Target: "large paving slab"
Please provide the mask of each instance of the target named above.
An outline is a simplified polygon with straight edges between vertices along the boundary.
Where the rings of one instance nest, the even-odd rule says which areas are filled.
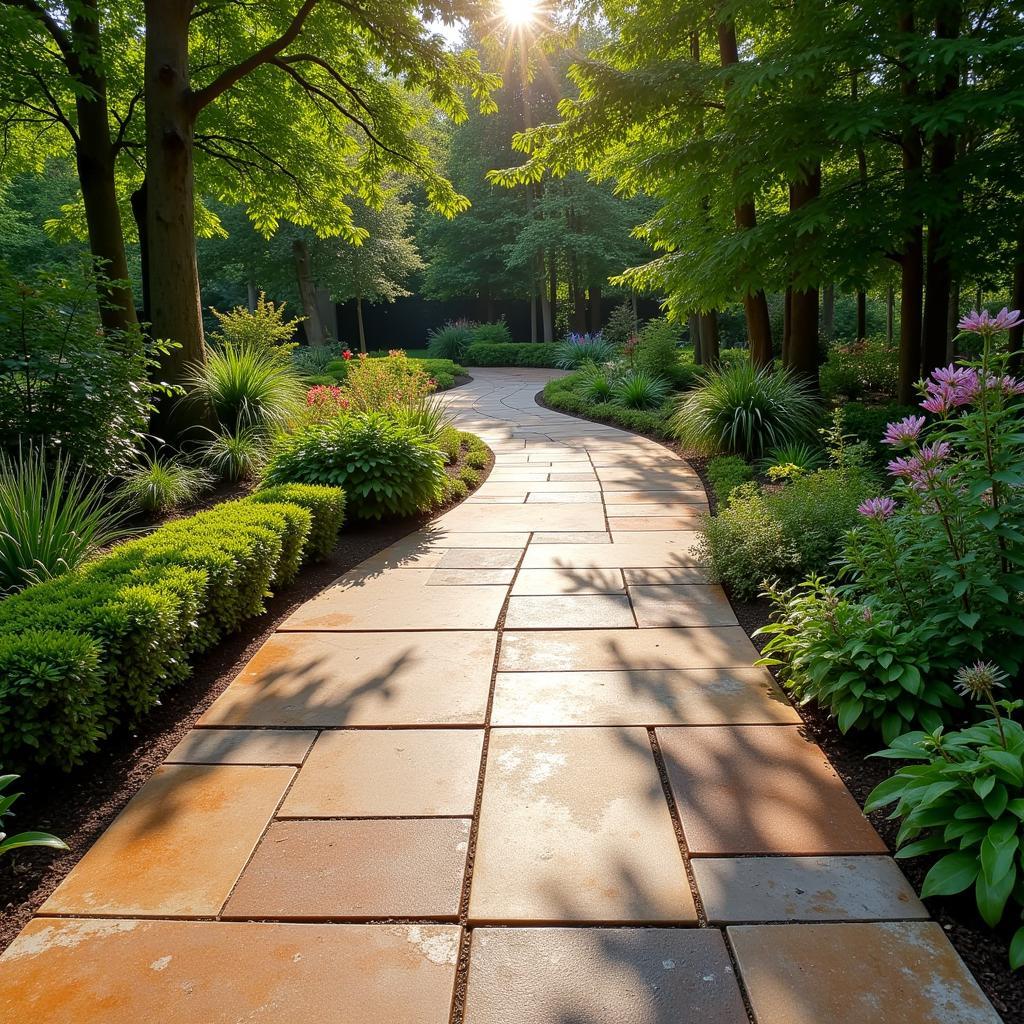
[[[692,549],[699,537],[695,533],[679,532],[670,540],[649,540],[641,533],[628,534],[629,540],[623,541],[614,539],[612,544],[547,545],[529,545],[521,565],[525,568],[621,568],[688,567],[701,565],[701,561]]]
[[[555,596],[514,596],[510,598],[506,612],[505,625],[506,629],[548,629],[556,627],[580,629],[616,628],[628,628],[636,626],[629,598],[624,594],[601,593],[597,594],[566,594]]]
[[[328,633],[280,633],[273,635],[199,721],[201,725],[339,727],[344,726],[481,725],[484,721],[497,638],[492,631],[450,631],[442,633],[410,632],[332,634]],[[458,663],[459,671],[451,674],[447,666]]]
[[[757,659],[758,653],[741,627],[632,630],[627,629],[589,630],[508,631],[504,634],[499,662],[499,671],[585,671],[592,670],[749,667]]]
[[[691,865],[707,917],[713,923],[788,921],[835,921],[925,919],[928,914],[894,860],[887,856],[840,856],[836,857],[787,857],[693,858]]]
[[[322,732],[284,801],[279,816],[297,818],[330,817],[465,816],[473,815],[483,741],[483,730],[403,729],[399,730],[350,730]]]
[[[884,853],[887,849],[817,745],[804,738],[801,727],[767,725],[664,728],[657,733],[688,846],[692,854],[829,854]]]
[[[642,628],[658,627],[721,626],[737,624],[736,616],[722,588],[714,585],[656,585],[656,586],[631,586],[629,593],[638,626]]]
[[[272,764],[300,765],[311,747],[317,735],[315,731],[262,729],[256,730],[226,729],[192,729],[167,756],[167,763],[274,765]]]
[[[719,931],[687,929],[526,928],[522,929],[477,928],[472,934],[470,967],[464,1017],[465,1024],[698,1024],[746,1024],[747,1016],[725,944]]]
[[[449,628],[478,629],[493,629],[507,594],[507,585],[484,585],[471,587],[444,587],[425,594],[424,589],[433,574],[432,567],[385,573],[350,574],[298,608],[279,628],[283,630],[441,630]],[[519,551],[507,551],[508,558],[494,559],[498,564],[482,559],[491,549],[468,549],[448,552],[437,564],[438,568],[466,568],[466,555],[473,556],[487,568],[507,568],[518,563]],[[447,554],[459,556],[450,561]]]
[[[294,768],[233,765],[166,765],[159,768],[47,900],[39,912],[54,915],[162,916],[167,917],[210,916],[218,914],[295,774]]]
[[[441,521],[446,528],[478,532],[529,530],[570,531],[601,531],[605,529],[605,518],[602,504],[564,504],[497,505],[485,507],[477,505],[462,505],[444,515]]]
[[[584,921],[607,923],[696,923],[696,914],[677,840],[645,729],[581,729],[494,730],[489,744],[469,909],[471,923],[550,923]]]
[[[469,819],[430,819],[328,820],[274,821],[242,875],[222,914],[226,918],[267,918],[301,920],[371,920],[389,918],[455,920],[458,912],[470,831]]]
[[[493,726],[662,725],[696,725],[770,723],[800,723],[800,717],[764,668],[736,668],[730,669],[686,670],[677,669],[544,672],[501,672],[497,673],[491,721]]]
[[[913,922],[736,926],[727,931],[758,1024],[997,1024],[1001,1021],[936,922]]]
[[[0,958],[0,1020],[60,1024],[297,1024],[352,1024],[371,1021],[392,1024],[447,1024],[455,974],[460,931],[452,925],[331,925],[120,920],[35,919]]]
[[[513,597],[527,595],[587,594],[624,593],[625,589],[621,569],[521,569],[518,574],[511,592]]]

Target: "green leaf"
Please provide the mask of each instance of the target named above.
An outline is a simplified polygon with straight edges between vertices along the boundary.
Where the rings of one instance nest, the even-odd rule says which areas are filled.
[[[1001,920],[1006,903],[1012,891],[1016,876],[1016,869],[1011,865],[1010,870],[991,882],[982,874],[977,877],[975,893],[978,909],[986,923],[991,927],[995,927]]]
[[[1009,948],[1009,960],[1011,969],[1016,970],[1024,966],[1024,925],[1017,930],[1012,939]]]
[[[957,852],[945,855],[930,869],[924,881],[921,894],[923,899],[935,895],[951,895],[964,891],[977,879],[980,871],[980,863],[978,857],[969,853]]]
[[[26,847],[47,847],[62,850],[68,849],[67,845],[58,837],[42,832],[28,831],[8,838],[0,842],[0,854],[16,849]]]
[[[863,711],[863,703],[859,700],[854,699],[846,701],[840,706],[838,717],[838,725],[841,732],[845,733],[857,722]]]

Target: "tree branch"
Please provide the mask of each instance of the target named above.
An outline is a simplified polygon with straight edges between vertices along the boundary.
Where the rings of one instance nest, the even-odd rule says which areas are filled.
[[[246,59],[228,68],[212,82],[192,94],[191,105],[193,115],[197,114],[205,107],[237,82],[261,66],[271,61],[298,37],[308,16],[319,0],[304,0],[286,31],[275,40],[253,53]]]
[[[66,61],[77,60],[71,41],[66,32],[56,20],[35,0],[0,0],[3,5],[11,7],[17,7],[33,15],[43,26],[57,44]]]
[[[128,126],[133,116],[136,104],[142,100],[145,92],[141,89],[134,94],[129,102],[128,108],[124,119],[120,118],[116,111],[112,107],[111,112],[114,118],[118,121],[119,129],[112,145],[112,153],[116,156],[119,151],[127,145],[125,138]]]

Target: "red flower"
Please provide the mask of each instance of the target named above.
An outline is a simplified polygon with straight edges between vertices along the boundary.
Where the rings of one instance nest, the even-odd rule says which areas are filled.
[[[347,349],[342,352],[342,358],[346,361],[350,360],[353,356],[352,352]]]

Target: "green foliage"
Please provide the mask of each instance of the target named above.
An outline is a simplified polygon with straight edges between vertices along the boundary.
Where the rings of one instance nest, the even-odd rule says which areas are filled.
[[[593,363],[586,363],[578,370],[576,376],[577,380],[575,392],[589,401],[597,403],[611,401],[616,390],[617,381],[611,370],[606,366]]]
[[[732,593],[743,600],[756,597],[765,581],[793,582],[810,573],[823,571],[839,552],[844,535],[857,519],[857,505],[870,493],[871,482],[860,473],[835,469],[823,469],[772,490],[759,489],[753,482],[736,487],[718,514],[705,520],[704,535],[699,547],[711,566],[713,579],[728,586]]]
[[[916,407],[892,403],[881,406],[850,402],[842,406],[844,428],[860,442],[868,445],[868,457],[876,465],[882,464],[891,457],[891,451],[882,443],[881,438],[888,422],[895,422],[918,412]]]
[[[151,356],[143,350],[140,339],[99,330],[96,289],[100,279],[90,273],[41,271],[25,281],[0,263],[0,449],[13,456],[21,446],[31,443],[62,451],[71,464],[84,466],[98,476],[122,474],[132,465],[153,408],[153,399],[163,391],[148,380],[156,372],[155,350]]]
[[[504,320],[491,323],[484,323],[476,325],[473,330],[471,344],[493,345],[498,344],[513,344],[513,339],[510,329]]]
[[[705,373],[697,386],[680,400],[672,422],[673,433],[686,446],[705,454],[722,452],[759,458],[767,449],[810,435],[819,407],[806,383],[786,370],[760,371],[747,363]]]
[[[345,362],[339,358],[337,349],[333,346],[324,346],[303,346],[294,348],[291,352],[291,360],[294,367],[303,377],[318,377],[328,373],[339,373],[344,377],[345,369]]]
[[[118,490],[118,496],[129,506],[149,514],[161,515],[194,501],[211,486],[210,476],[204,469],[187,465],[172,458],[155,455],[144,454],[137,465],[125,476]]]
[[[899,609],[865,605],[847,599],[835,588],[813,575],[808,583],[789,590],[768,589],[774,605],[773,622],[754,634],[768,637],[760,664],[780,666],[783,682],[802,704],[813,699],[831,712],[843,734],[852,728],[879,731],[887,743],[913,728],[935,729],[950,722],[950,710],[964,704],[946,680],[950,666],[940,632],[927,622],[907,628]]]
[[[519,367],[554,367],[556,359],[556,346],[552,344],[532,343],[514,343],[498,345],[473,344],[468,348],[462,361],[465,365],[484,367],[500,366]]]
[[[266,294],[260,291],[255,309],[250,311],[247,306],[238,306],[226,312],[211,310],[219,325],[219,331],[210,337],[220,349],[234,349],[267,352],[279,358],[287,357],[297,346],[293,339],[300,320],[285,320],[285,303],[277,304],[266,299]]]
[[[848,399],[857,399],[868,395],[891,396],[895,394],[898,381],[898,351],[886,344],[884,337],[860,340],[844,346],[835,346],[830,350],[828,358],[820,369],[820,385],[823,395],[827,398],[844,397]]]
[[[345,492],[340,488],[306,484],[280,484],[261,488],[253,493],[248,500],[255,502],[275,504],[287,503],[306,509],[312,517],[311,526],[305,548],[305,556],[312,560],[323,560],[334,550],[345,516]]]
[[[821,449],[805,442],[791,442],[771,449],[761,463],[761,468],[771,476],[771,470],[786,467],[794,467],[800,474],[810,472],[821,467],[824,461],[824,455]],[[840,464],[840,468],[853,468],[844,467]]]
[[[633,363],[636,368],[653,376],[674,380],[676,369],[679,364],[679,344],[680,336],[677,327],[665,318],[658,318],[648,322],[640,332],[637,346],[633,356]]]
[[[278,440],[266,474],[267,483],[310,483],[341,487],[346,493],[350,514],[357,519],[377,519],[410,516],[435,504],[441,497],[444,473],[442,452],[413,427],[399,425],[381,412],[338,416],[329,423],[308,426]]]
[[[612,399],[615,403],[632,410],[648,410],[657,408],[664,404],[670,393],[670,386],[664,378],[654,376],[642,369],[632,369],[625,372],[614,382]]]
[[[67,845],[60,839],[50,834],[37,831],[27,831],[11,836],[0,830],[0,856],[16,849],[31,847],[47,847],[53,849],[64,850],[68,849]],[[12,813],[10,809],[22,794],[18,793],[4,795],[4,791],[20,777],[13,775],[0,775],[0,829],[2,829],[4,817]]]
[[[107,497],[103,485],[87,477],[83,469],[71,471],[65,456],[59,455],[49,466],[42,452],[31,446],[11,459],[0,451],[0,595],[67,572],[81,564],[98,550],[125,534],[118,524],[122,517],[120,503]]]
[[[580,334],[571,334],[555,347],[555,365],[562,369],[575,369],[589,362],[601,364],[611,361],[617,355],[617,349],[600,335]]]
[[[602,331],[602,335],[611,343],[619,348],[624,347],[631,337],[638,336],[639,330],[631,302],[627,301],[614,306]]]
[[[546,384],[543,392],[545,401],[553,408],[594,420],[610,423],[646,435],[665,438],[669,437],[669,421],[673,408],[673,401],[669,398],[658,408],[647,410],[630,409],[611,401],[595,402],[579,391],[581,370],[563,377],[554,379]]]
[[[895,804],[890,818],[902,820],[897,838],[899,858],[941,854],[929,870],[922,887],[922,896],[951,896],[973,888],[978,911],[989,926],[996,927],[1012,906],[1019,917],[1024,910],[1024,888],[1019,884],[1024,875],[1024,729],[1011,716],[1021,708],[1021,702],[999,701],[989,705],[989,719],[956,731],[911,732],[899,737],[876,756],[908,762],[873,790],[864,806],[867,812]],[[1013,969],[1024,967],[1024,925],[1019,925],[1010,944],[1010,964]]]
[[[269,457],[271,441],[266,431],[259,427],[251,426],[241,428],[234,432],[223,426],[219,432],[209,431],[196,445],[199,458],[206,464],[218,479],[236,482],[258,478]]]
[[[466,363],[468,355],[468,350],[475,340],[477,325],[465,320],[446,323],[443,327],[432,329],[428,334],[427,345],[430,356],[436,359],[447,359],[459,363]]]
[[[208,351],[205,364],[192,367],[189,375],[188,386],[193,396],[212,407],[221,425],[233,434],[252,428],[266,430],[285,426],[297,416],[303,407],[305,394],[302,382],[290,363],[267,347],[229,345],[223,348],[212,348]]]
[[[754,476],[753,468],[741,456],[718,456],[708,462],[706,471],[719,504],[724,505],[728,500],[733,490],[737,487],[752,480]]]
[[[70,767],[97,749],[111,729],[106,713],[107,699],[104,674],[100,666],[102,647],[98,641],[88,636],[55,628],[51,630],[28,630],[18,634],[0,632],[0,752],[8,762],[51,761]]]

